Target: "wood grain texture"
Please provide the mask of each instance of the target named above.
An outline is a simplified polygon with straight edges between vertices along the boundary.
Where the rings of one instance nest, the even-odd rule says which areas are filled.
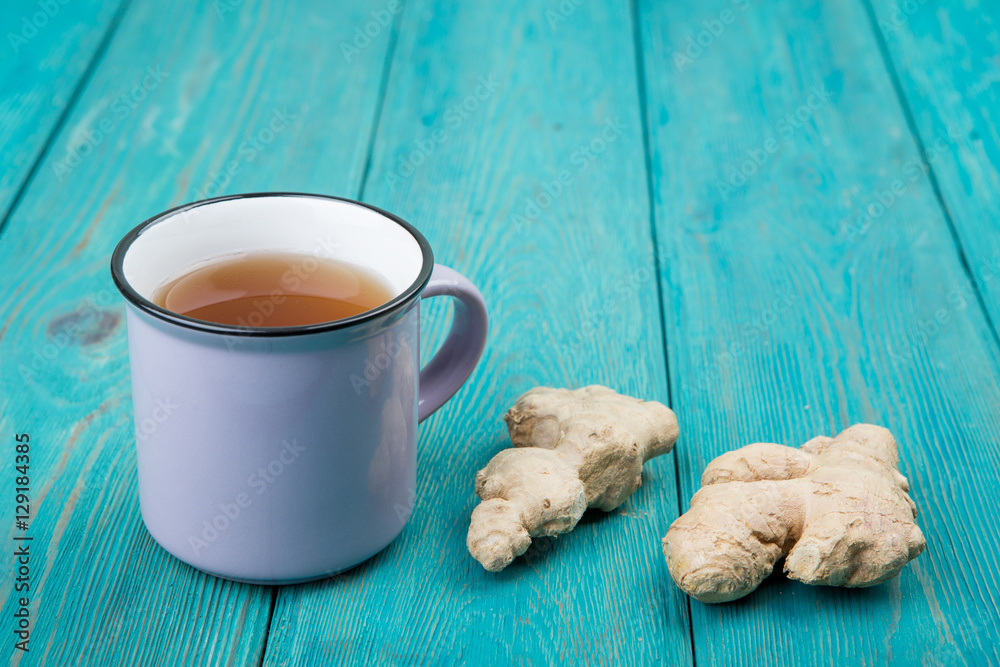
[[[203,575],[173,559],[155,544],[141,524],[135,481],[135,451],[122,304],[111,283],[108,266],[111,249],[126,231],[151,215],[203,194],[270,189],[354,193],[361,181],[389,39],[374,40],[349,63],[331,33],[363,22],[378,5],[321,7],[311,2],[271,4],[190,1],[172,3],[136,2],[130,8],[106,54],[4,232],[0,261],[5,273],[0,299],[0,427],[3,461],[13,461],[14,433],[29,432],[32,444],[33,516],[29,533],[34,540],[31,653],[13,654],[13,642],[3,642],[0,660],[24,665],[101,664],[254,664],[262,658],[273,590],[227,582]],[[87,156],[59,180],[54,165],[105,119],[114,124]],[[11,502],[0,510],[8,545],[15,531]],[[9,620],[15,604],[12,587],[3,588],[2,613]],[[276,115],[286,113],[290,120],[272,134],[262,133]],[[238,165],[228,184],[212,178],[234,161]],[[13,489],[13,470],[4,470],[5,489]]]
[[[0,164],[4,165],[0,177],[0,230],[14,200],[47,143],[60,118],[70,104],[74,94],[108,34],[123,0],[83,0],[66,3],[50,0],[43,3],[29,2],[7,2],[0,4],[0,146]]]
[[[991,2],[899,3],[880,0],[873,3],[876,21],[923,147],[922,160],[933,173],[943,202],[966,255],[971,281],[957,288],[964,298],[974,298],[973,289],[978,289],[996,330],[1000,317],[1000,133],[997,113],[1000,108],[1000,5]]]
[[[358,4],[133,1],[79,98],[72,97],[119,4],[72,0],[15,55],[0,57],[0,219],[44,150],[45,156],[0,242],[0,453],[12,461],[15,432],[32,435],[33,652],[22,655],[5,642],[0,659],[13,664],[646,664],[1000,664],[1000,537],[993,524],[1000,508],[1000,352],[970,280],[997,321],[997,197],[996,9],[986,3],[906,4],[848,2],[638,1],[638,18],[611,2],[482,4],[445,0],[409,0],[402,16],[385,0]],[[439,261],[456,267],[482,287],[493,316],[487,354],[465,388],[421,427],[415,513],[403,535],[369,563],[328,581],[278,590],[223,582],[183,566],[154,544],[139,519],[123,311],[107,271],[108,255],[124,231],[164,208],[204,196],[253,190],[303,190],[363,198],[402,215],[426,232]],[[867,590],[813,589],[772,576],[753,596],[727,606],[692,605],[669,580],[658,539],[693,493],[703,465],[723,451],[760,439],[793,445],[858,421],[882,422],[896,433],[930,547],[893,582]],[[537,384],[579,386],[593,382],[675,405],[683,433],[675,453],[646,465],[643,487],[616,513],[589,512],[573,534],[546,540],[498,576],[483,571],[464,549],[476,470],[508,442],[499,417],[521,392]],[[425,307],[423,354],[442,342],[449,306],[437,298]],[[21,1],[0,8],[3,32],[39,5]],[[642,98],[651,142],[651,174],[644,169]],[[5,503],[0,516],[11,544],[14,508]],[[0,610],[10,620],[16,602],[7,585]],[[353,40],[378,16],[383,22],[368,39]],[[661,326],[669,344],[669,388]]]
[[[597,382],[636,396],[667,401],[665,365],[659,319],[631,20],[627,5],[593,2],[551,25],[544,4],[517,1],[502,6],[455,1],[414,0],[405,7],[364,198],[413,222],[428,236],[438,261],[462,271],[480,287],[490,308],[492,326],[484,358],[463,390],[420,428],[415,512],[403,534],[382,553],[353,571],[327,581],[280,590],[265,661],[269,665],[332,664],[689,664],[687,602],[676,588],[665,585],[658,537],[678,512],[672,455],[647,463],[643,486],[618,512],[589,514],[571,534],[539,543],[500,574],[487,573],[468,553],[464,543],[475,499],[473,475],[508,442],[500,416],[522,392],[537,384],[575,387]],[[425,356],[445,331],[444,307],[424,311]]]
[[[863,5],[855,2],[753,3],[716,0],[709,2],[640,2],[653,162],[655,219],[669,262],[662,273],[672,394],[685,436],[676,454],[684,503],[690,500],[703,467],[721,452],[758,440],[797,446],[816,434],[833,434],[855,422],[887,425],[900,442],[903,472],[910,478],[929,548],[893,582],[863,590],[811,588],[774,576],[741,602],[716,606],[691,603],[696,662],[700,665],[991,664],[1000,660],[998,531],[987,525],[1000,509],[1000,357],[985,315],[975,301],[955,301],[950,290],[969,278],[931,185],[923,178],[911,182],[865,233],[848,239],[843,222],[860,206],[866,206],[902,163],[918,154]]]

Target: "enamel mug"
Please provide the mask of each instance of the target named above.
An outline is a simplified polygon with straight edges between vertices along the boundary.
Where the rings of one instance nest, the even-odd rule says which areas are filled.
[[[387,546],[402,530],[414,508],[416,426],[456,392],[481,358],[487,331],[487,314],[481,294],[468,280],[453,270],[434,263],[430,245],[414,227],[393,215],[363,203],[326,196],[289,193],[266,193],[222,197],[182,206],[152,218],[129,232],[114,251],[110,270],[125,300],[137,451],[139,500],[143,521],[158,544],[181,560],[215,576],[256,583],[285,584],[324,578],[358,564]],[[262,327],[268,304],[262,301],[259,322],[247,317],[249,326],[230,326],[194,319],[166,310],[151,301],[152,293],[167,281],[217,260],[265,250],[300,254],[305,273],[321,257],[362,266],[382,277],[395,295],[386,303],[356,316],[325,323],[292,327]],[[420,364],[420,300],[440,294],[455,298],[455,314],[445,343],[421,371]]]

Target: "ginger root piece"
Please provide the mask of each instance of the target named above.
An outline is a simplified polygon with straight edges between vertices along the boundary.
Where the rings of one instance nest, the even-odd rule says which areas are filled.
[[[537,387],[522,395],[504,417],[514,448],[501,451],[476,476],[476,492],[482,501],[473,512],[467,542],[470,553],[489,571],[498,572],[527,550],[533,537],[558,535],[573,529],[588,506],[610,511],[621,505],[640,485],[643,462],[672,450],[679,433],[676,417],[666,406],[621,395],[608,388],[594,385],[575,390]]]
[[[766,443],[753,444],[720,456],[710,463],[702,475],[702,487],[692,499],[690,509],[672,524],[662,542],[671,577],[688,594],[705,603],[733,601],[750,593],[771,573],[776,562],[785,555],[784,570],[789,577],[808,584],[859,587],[875,585],[896,576],[907,562],[917,557],[925,548],[925,538],[913,519],[917,514],[906,478],[898,472],[897,444],[887,428],[859,423],[832,438],[823,436],[810,440],[799,449]]]

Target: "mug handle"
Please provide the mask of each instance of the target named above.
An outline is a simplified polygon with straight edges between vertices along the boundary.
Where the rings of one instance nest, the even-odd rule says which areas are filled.
[[[422,421],[444,404],[462,385],[474,369],[484,350],[488,327],[488,318],[484,299],[478,289],[466,278],[455,270],[439,264],[435,264],[427,285],[421,295],[421,299],[437,296],[450,296],[456,299],[454,314],[450,331],[443,345],[420,372],[418,402],[418,421]]]

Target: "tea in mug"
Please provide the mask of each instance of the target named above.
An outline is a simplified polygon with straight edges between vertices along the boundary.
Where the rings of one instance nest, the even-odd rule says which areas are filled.
[[[330,322],[360,314],[384,304],[395,296],[385,280],[368,269],[341,261],[288,252],[258,252],[226,259],[193,270],[157,288],[152,297],[154,303],[175,313],[218,324],[268,328],[298,326]]]

